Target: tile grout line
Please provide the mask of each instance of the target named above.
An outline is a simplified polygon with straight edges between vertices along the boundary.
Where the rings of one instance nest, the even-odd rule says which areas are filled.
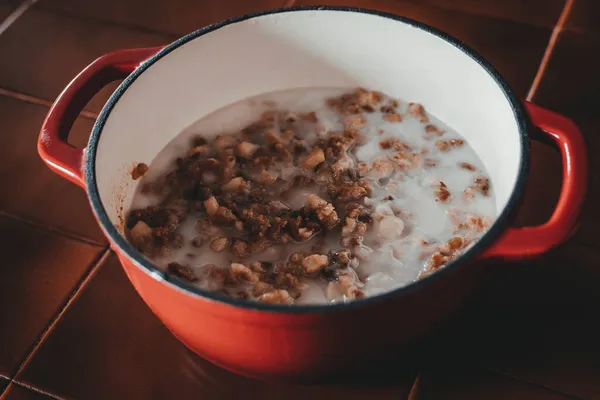
[[[31,349],[27,355],[23,359],[17,370],[13,375],[11,382],[32,387],[32,386],[15,380],[29,362],[36,354],[40,346],[44,341],[53,331],[55,327],[81,292],[95,276],[99,269],[105,262],[111,254],[110,247],[106,245],[90,263],[86,271],[74,287],[66,301],[60,306],[58,311],[51,319],[36,341],[32,344]]]
[[[71,232],[64,230],[47,226],[27,219],[17,215],[6,212],[7,211],[0,210],[0,216],[2,216],[22,223],[30,227],[38,229],[69,239],[82,243],[90,245],[97,247],[105,247],[106,243],[99,242]]]
[[[10,383],[28,390],[45,396],[56,400],[63,400],[65,399],[61,397],[31,385],[26,384],[14,381],[10,381],[12,382]]]
[[[572,8],[572,6],[575,0],[567,0],[559,17],[553,29],[547,45],[536,74],[526,98],[527,101],[531,101],[535,95],[544,75],[547,68],[558,38],[563,30],[564,26]]]
[[[39,0],[24,0],[21,4],[8,15],[0,24],[0,35],[6,31],[16,20],[26,12],[29,8],[35,4]]]
[[[12,98],[29,103],[43,106],[50,107],[53,105],[53,101],[40,98],[30,95],[14,91],[6,88],[0,87],[0,95]],[[87,119],[96,120],[99,114],[92,112],[84,110],[78,115]]]

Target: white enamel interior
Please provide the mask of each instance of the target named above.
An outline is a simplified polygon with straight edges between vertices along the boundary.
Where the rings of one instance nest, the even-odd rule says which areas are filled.
[[[120,207],[128,208],[136,186],[128,173],[136,162],[150,163],[165,145],[184,129],[203,116],[236,101],[267,92],[306,87],[363,87],[382,91],[394,97],[424,104],[427,110],[451,126],[464,136],[483,161],[494,186],[498,214],[503,210],[516,183],[522,152],[517,120],[505,95],[492,76],[474,60],[457,48],[434,35],[411,25],[384,17],[356,12],[321,10],[305,10],[266,15],[228,25],[199,37],[176,49],[146,70],[123,94],[108,117],[99,140],[96,159],[96,176],[100,197],[112,222],[119,226]]]

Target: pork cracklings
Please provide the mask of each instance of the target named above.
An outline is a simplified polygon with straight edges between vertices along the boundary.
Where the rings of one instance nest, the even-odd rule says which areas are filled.
[[[480,160],[462,137],[428,113],[422,104],[405,102],[371,90],[301,89],[265,94],[230,105],[199,120],[171,141],[149,166],[140,163],[133,168],[132,178],[140,182],[126,218],[127,238],[140,252],[170,274],[199,287],[236,298],[273,304],[324,304],[356,300],[397,288],[434,273],[462,253],[483,235],[495,216],[493,187]]]

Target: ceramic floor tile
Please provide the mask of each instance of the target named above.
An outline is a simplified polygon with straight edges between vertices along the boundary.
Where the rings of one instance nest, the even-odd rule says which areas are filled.
[[[89,399],[171,398],[186,399],[229,399],[245,397],[251,392],[256,399],[303,399],[307,398],[328,399],[399,399],[410,384],[410,377],[398,376],[394,385],[380,388],[352,385],[336,386],[293,386],[273,383],[267,384],[238,376],[220,369],[193,354],[180,344],[154,316],[133,289],[115,258],[111,258],[109,262],[103,265],[88,286],[82,290],[77,298],[16,380],[66,398]]]
[[[99,2],[92,0],[54,0],[40,6],[57,9],[78,15],[83,15],[102,20],[110,21],[153,31],[163,32],[177,36],[183,35],[215,22],[244,14],[282,7],[285,0],[256,0],[252,1],[236,0],[207,1],[181,0],[166,2],[158,0],[132,0],[128,1],[110,0]]]
[[[600,169],[600,159],[594,155],[600,154],[600,117],[597,112],[598,96],[600,89],[600,77],[598,73],[600,66],[600,38],[565,31],[560,35],[541,84],[533,100],[536,103],[572,118],[579,126],[587,143],[590,174],[590,187],[587,201],[585,205],[581,220],[581,225],[575,236],[577,240],[595,247],[598,243],[597,227],[600,222],[600,212],[597,205],[600,200]],[[548,163],[556,164],[558,158],[553,155],[552,160],[548,159]],[[546,181],[555,180],[559,177],[547,176]],[[545,186],[541,186],[539,195],[543,195]]]
[[[7,388],[5,393],[0,397],[0,400],[50,400],[54,398],[49,396],[48,396],[13,383]]]
[[[467,369],[438,371],[422,373],[419,379],[419,385],[413,400],[478,400],[482,399],[491,400],[501,399],[520,400],[566,400],[570,398],[546,389],[530,385],[487,371]]]
[[[7,217],[0,215],[0,249],[4,258],[0,270],[0,314],[2,319],[0,333],[0,375],[12,376],[37,339],[79,282],[101,250],[99,247],[73,241],[38,228],[34,228]]]
[[[40,10],[35,6],[24,14],[0,36],[0,54],[10,54],[10,57],[0,57],[0,86],[45,99],[53,100],[78,73],[96,58],[111,51],[121,49],[158,46],[171,42],[172,38],[168,36],[145,33],[121,27],[108,25],[63,14]],[[114,84],[90,102],[87,109],[98,112],[114,89]]]
[[[473,14],[517,21],[538,26],[551,27],[555,24],[565,4],[566,0],[506,0],[502,1],[490,0],[409,0],[415,3],[425,3],[448,9],[456,10],[468,13]]]
[[[464,13],[459,11],[439,8],[419,2],[418,4],[403,0],[333,0],[323,1],[299,0],[296,4],[301,5],[322,4],[341,6],[343,5],[367,8],[388,12],[403,16],[425,23],[448,33],[475,49],[493,65],[504,77],[519,96],[525,96],[534,78],[550,35],[550,28],[540,28],[520,23]]]
[[[500,264],[490,267],[488,276],[480,291],[467,308],[446,329],[442,329],[431,339],[432,347],[426,351],[427,364],[449,368],[462,364],[475,364],[500,370],[525,381],[548,387],[563,393],[584,398],[600,398],[600,383],[597,378],[600,374],[600,346],[597,339],[600,334],[600,328],[596,322],[597,310],[600,306],[600,293],[596,290],[600,282],[599,251],[571,243],[534,262],[522,263]]]
[[[37,140],[42,122],[48,111],[47,107],[36,105],[7,97],[0,96],[0,152],[0,183],[4,189],[0,193],[0,210],[15,214],[39,224],[70,232],[76,235],[100,242],[105,240],[90,209],[84,190],[53,173],[41,160],[37,152]],[[92,121],[80,119],[72,131],[73,141],[80,144],[86,140],[92,128]]]

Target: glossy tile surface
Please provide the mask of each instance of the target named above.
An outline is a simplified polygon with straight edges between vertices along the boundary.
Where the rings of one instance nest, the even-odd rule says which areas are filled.
[[[0,215],[0,248],[3,258],[0,270],[0,310],[2,329],[0,329],[0,375],[12,376],[52,319],[58,312],[100,251],[100,247],[79,243],[41,229],[26,225],[17,220]]]

